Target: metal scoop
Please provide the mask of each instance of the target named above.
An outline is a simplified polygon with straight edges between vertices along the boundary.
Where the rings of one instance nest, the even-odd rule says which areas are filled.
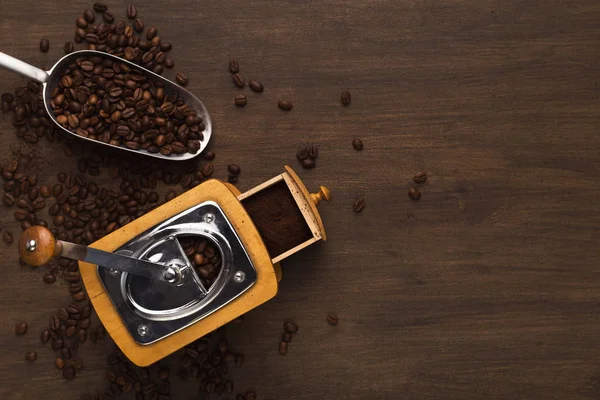
[[[43,84],[43,100],[47,112],[54,123],[66,132],[79,138],[118,149],[163,159],[181,161],[193,158],[200,154],[206,147],[210,139],[212,130],[211,120],[207,110],[201,101],[187,90],[157,74],[124,59],[102,52],[90,50],[81,50],[62,57],[48,72],[40,69],[15,58],[4,53],[0,52],[0,66],[18,73]],[[135,150],[102,142],[75,134],[62,126],[56,119],[50,104],[52,92],[61,80],[63,73],[78,57],[86,57],[98,56],[111,59],[117,62],[126,64],[142,72],[152,79],[163,83],[165,90],[176,90],[187,105],[195,110],[203,120],[205,127],[203,133],[203,139],[200,143],[200,148],[197,153],[174,154],[167,156],[157,153],[151,153],[145,150]]]

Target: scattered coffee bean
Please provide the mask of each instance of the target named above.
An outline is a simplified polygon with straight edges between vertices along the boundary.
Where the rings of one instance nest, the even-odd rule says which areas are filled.
[[[241,169],[238,165],[234,164],[230,164],[227,166],[228,172],[232,175],[238,175],[241,173]]]
[[[353,206],[353,211],[356,213],[360,213],[363,209],[365,205],[365,201],[364,198],[358,198],[354,201]]]
[[[282,341],[281,341],[279,345],[279,354],[284,355],[287,353],[288,349],[288,342]]]
[[[2,237],[4,242],[8,244],[9,244],[13,243],[14,239],[12,233],[6,230],[5,229],[2,233]]]
[[[264,91],[264,89],[263,85],[259,82],[255,80],[250,80],[248,84],[251,90],[257,93],[260,93]]]
[[[347,106],[351,103],[351,95],[349,91],[345,90],[344,90],[341,95],[341,99],[340,100],[342,104],[342,105]]]
[[[132,4],[127,7],[127,17],[132,20],[136,18],[137,14],[137,10],[135,6],[135,5]]]
[[[333,313],[328,313],[326,319],[328,323],[332,326],[336,326],[338,324],[339,320],[337,314]]]
[[[183,73],[179,72],[176,76],[176,82],[181,86],[186,86],[188,82],[188,80],[187,76]]]
[[[56,277],[52,274],[50,273],[43,275],[43,282],[47,284],[51,284],[55,282],[56,281]]]
[[[408,194],[411,199],[415,200],[419,200],[421,197],[421,192],[417,189],[413,187],[412,187],[408,190]]]
[[[235,59],[231,59],[229,62],[229,71],[233,74],[235,74],[239,72],[239,64],[237,60]]]
[[[289,101],[280,100],[278,103],[278,104],[279,109],[286,111],[288,111],[292,110],[293,107],[293,103]]]
[[[288,343],[292,341],[292,334],[288,332],[284,332],[282,335],[282,341],[287,342],[289,342]]]
[[[415,175],[413,178],[414,182],[419,184],[424,183],[427,181],[427,173],[425,172],[420,172],[416,174]]]
[[[49,51],[49,40],[46,38],[42,38],[44,39],[41,39],[39,46],[41,52],[46,53]]]
[[[55,366],[56,368],[61,370],[65,367],[65,363],[64,359],[60,357],[56,357],[55,360]]]
[[[202,158],[208,161],[210,161],[214,160],[216,156],[214,152],[212,151],[204,151],[201,155]]]
[[[29,362],[33,362],[37,360],[37,356],[38,358],[37,352],[33,351],[27,351],[25,355],[25,359]]]
[[[353,148],[357,151],[362,151],[364,147],[363,142],[358,138],[357,138],[353,140],[352,144]]]
[[[23,335],[27,332],[28,326],[26,322],[20,322],[15,325],[15,333],[18,335]]]
[[[42,331],[40,335],[40,341],[43,343],[47,343],[50,337],[50,331],[47,329],[46,329]]]
[[[147,30],[146,35],[147,40],[152,40],[157,35],[158,31],[156,27],[154,25]]]
[[[243,77],[238,73],[235,73],[232,77],[233,82],[236,86],[241,88],[245,86],[245,81]]]
[[[247,96],[243,94],[239,94],[235,96],[235,100],[234,101],[237,106],[245,106],[247,103]]]
[[[108,8],[106,4],[100,2],[96,2],[93,7],[96,12],[105,12]]]
[[[75,369],[71,367],[64,367],[62,371],[63,371],[63,377],[68,380],[74,379],[76,375]]]
[[[144,29],[144,24],[142,20],[138,18],[134,20],[133,26],[134,30],[139,33],[143,31]]]
[[[311,159],[316,160],[318,157],[318,148],[316,145],[312,145],[308,147],[308,155]]]
[[[297,333],[298,329],[298,325],[290,321],[286,321],[283,326],[285,331],[293,334]]]

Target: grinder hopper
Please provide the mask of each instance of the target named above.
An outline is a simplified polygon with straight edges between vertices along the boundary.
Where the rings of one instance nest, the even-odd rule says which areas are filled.
[[[210,287],[197,286],[199,279],[180,285],[165,286],[164,282],[160,282],[80,261],[81,276],[97,314],[108,332],[124,354],[138,366],[148,366],[265,302],[275,296],[282,275],[279,262],[310,244],[326,239],[324,227],[316,206],[323,199],[330,200],[329,190],[321,185],[319,193],[311,194],[291,168],[285,166],[285,172],[242,194],[233,185],[216,180],[209,180],[91,244],[91,248],[142,259],[165,265],[177,264],[194,272],[178,239],[197,235],[210,241],[221,254],[222,266],[217,278]]]

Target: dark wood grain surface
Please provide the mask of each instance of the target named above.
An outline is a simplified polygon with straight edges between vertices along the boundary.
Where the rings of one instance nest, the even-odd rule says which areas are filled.
[[[165,1],[137,5],[146,25],[157,25],[161,36],[173,42],[176,70],[190,73],[189,89],[204,101],[213,118],[216,176],[225,179],[227,163],[238,162],[243,171],[238,185],[243,192],[281,172],[285,163],[294,166],[310,189],[324,184],[332,190],[333,201],[320,207],[329,240],[286,260],[279,295],[247,315],[244,323],[227,328],[231,346],[246,354],[244,367],[232,371],[237,391],[256,388],[260,399],[596,399],[600,397],[599,231],[600,221],[599,54],[599,1],[505,1],[483,0],[425,1],[280,1]],[[41,398],[73,400],[102,386],[107,344],[82,346],[85,368],[76,381],[64,382],[52,365],[53,352],[39,344],[38,334],[56,308],[68,301],[65,285],[43,285],[40,271],[18,266],[16,247],[0,244],[0,356],[0,399],[14,400]],[[81,1],[0,0],[0,50],[32,63],[50,65],[61,56],[63,43],[72,37],[75,18],[92,4]],[[50,182],[57,170],[76,171],[74,158],[63,156],[60,144],[18,145],[9,118],[0,116],[1,160],[6,162],[18,151],[37,155],[28,165]],[[229,57],[238,57],[244,76],[264,82],[264,94],[247,93],[250,101],[243,110],[231,104],[236,93],[226,66]],[[318,144],[320,151],[316,169],[304,172],[297,164],[294,152],[304,143]],[[301,326],[285,357],[276,352],[284,318],[293,318]],[[406,194],[414,172],[426,169],[430,176],[419,202],[410,201]],[[0,92],[9,91],[25,80],[9,72],[1,72]],[[175,390],[177,399],[195,399],[195,383]],[[14,324],[24,318],[31,329],[23,338],[14,336]],[[365,196],[367,206],[359,216],[351,212],[354,197]],[[338,101],[342,88],[352,91],[353,105],[344,109]],[[1,228],[20,231],[9,212],[2,212]],[[296,106],[289,114],[276,109],[278,99],[292,100]],[[341,322],[334,329],[324,321],[327,311],[337,311]],[[40,357],[35,364],[24,363],[24,352],[36,348]],[[42,55],[37,45],[42,36],[50,38],[51,52]],[[110,1],[111,11],[123,17],[127,2]],[[350,143],[355,136],[363,139],[365,151],[356,153]]]

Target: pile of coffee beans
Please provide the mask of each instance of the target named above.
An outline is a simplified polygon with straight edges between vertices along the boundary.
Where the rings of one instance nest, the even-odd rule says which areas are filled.
[[[315,144],[310,146],[303,147],[297,151],[296,156],[300,162],[303,168],[308,169],[313,169],[316,165],[316,160],[318,156],[318,148]]]
[[[52,92],[50,104],[57,122],[70,131],[80,136],[117,146],[123,146],[135,150],[145,150],[151,153],[160,153],[167,156],[172,154],[195,153],[199,150],[205,126],[195,110],[186,105],[176,90],[167,92],[161,82],[150,79],[141,71],[131,67],[127,64],[99,56],[80,57],[63,72],[60,82]]]
[[[281,340],[279,344],[279,349],[278,347],[279,354],[283,355],[287,354],[289,344],[292,340],[293,334],[298,333],[298,325],[293,322],[289,321],[285,321],[283,325],[284,331],[282,334]]]
[[[212,286],[218,277],[222,268],[222,255],[216,244],[206,238],[195,236],[181,237],[179,240],[182,247],[189,260],[192,264],[198,276],[207,290]]]

